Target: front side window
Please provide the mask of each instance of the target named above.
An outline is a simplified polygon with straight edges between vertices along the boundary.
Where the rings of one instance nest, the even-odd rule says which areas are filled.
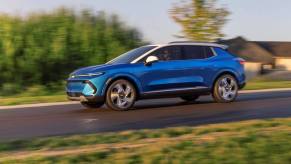
[[[187,59],[203,59],[208,58],[214,56],[214,55],[210,47],[205,46],[201,46],[185,45],[187,46],[183,46],[184,58]]]
[[[147,56],[154,56],[158,57],[159,60],[162,61],[180,60],[182,59],[182,57],[181,48],[178,46],[166,46],[168,47],[164,47],[157,50],[153,52],[149,55]]]
[[[108,64],[126,64],[131,62],[135,59],[149,51],[155,48],[157,46],[142,46],[144,47],[140,47],[132,50],[123,54],[112,60],[107,63]]]

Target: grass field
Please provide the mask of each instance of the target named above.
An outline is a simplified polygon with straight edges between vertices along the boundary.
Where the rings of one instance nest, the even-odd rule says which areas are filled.
[[[92,162],[97,163],[152,163],[154,164],[163,163],[233,163],[237,164],[244,163],[291,163],[291,118],[286,119],[264,120],[259,120],[211,125],[196,127],[183,127],[152,130],[126,131],[125,132],[70,136],[60,137],[43,138],[28,140],[9,141],[0,143],[0,163],[88,163]]]
[[[40,87],[35,87],[37,88],[32,88],[27,90],[23,93],[15,95],[5,96],[0,97],[0,106],[10,105],[31,104],[38,103],[59,102],[67,101],[67,97],[64,94],[65,91],[58,91],[52,92],[45,90],[45,91]],[[270,81],[258,80],[254,80],[249,82],[248,82],[245,88],[243,89],[248,90],[264,89],[279,88],[291,88],[291,81]]]
[[[254,81],[249,81],[244,89],[247,90],[252,90],[263,89],[267,89],[284,88],[291,88],[291,81],[268,81],[252,80]]]
[[[67,99],[66,95],[50,95],[46,96],[26,96],[20,97],[22,96],[16,97],[11,97],[3,98],[5,97],[0,98],[0,106],[14,105],[27,104],[43,103],[56,102],[62,102],[67,101]]]
[[[18,91],[17,92],[12,88],[0,91],[0,106],[10,105],[31,104],[39,103],[60,102],[67,101],[67,98],[64,92],[64,85],[55,85],[54,87],[48,88],[43,86],[37,85],[28,88],[24,90]],[[16,94],[10,94],[13,93],[16,92]]]

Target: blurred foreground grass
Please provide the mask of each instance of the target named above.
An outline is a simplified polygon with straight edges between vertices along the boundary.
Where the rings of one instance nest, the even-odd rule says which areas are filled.
[[[287,119],[258,120],[210,125],[195,127],[184,127],[150,130],[127,131],[123,132],[85,135],[80,135],[23,140],[0,142],[0,163],[100,163],[198,163],[291,163],[291,118]]]
[[[62,102],[67,101],[67,96],[66,98],[65,92],[64,85],[59,85],[61,86],[54,86],[51,90],[45,87],[41,86],[34,86],[27,89],[22,92],[15,95],[10,95],[6,96],[3,93],[1,97],[0,95],[0,106],[11,105],[30,104],[41,103],[58,102]],[[273,80],[271,81],[263,79],[254,79],[256,80],[249,81],[244,89],[247,90],[265,89],[280,88],[291,88],[291,81],[275,81]]]

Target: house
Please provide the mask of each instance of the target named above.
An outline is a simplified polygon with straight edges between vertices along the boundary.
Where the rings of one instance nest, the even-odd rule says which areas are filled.
[[[285,70],[291,71],[291,42],[255,42],[259,45],[264,48],[271,53],[272,53],[276,69]]]
[[[241,37],[231,39],[227,40],[221,40],[218,42],[229,46],[229,52],[235,54],[240,57],[246,60],[245,71],[246,69],[247,78],[250,79],[268,70],[272,69],[289,70],[291,71],[291,42],[279,42],[257,41],[249,41]]]

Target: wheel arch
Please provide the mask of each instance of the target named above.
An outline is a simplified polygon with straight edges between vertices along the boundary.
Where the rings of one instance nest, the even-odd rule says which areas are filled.
[[[211,90],[213,90],[216,82],[221,76],[229,74],[230,75],[234,77],[237,82],[240,82],[238,81],[238,77],[237,74],[233,71],[229,70],[226,70],[222,71],[216,75],[212,83]]]
[[[134,86],[136,90],[137,97],[138,99],[140,95],[141,87],[139,81],[137,79],[130,75],[127,75],[123,74],[125,75],[121,75],[115,76],[110,78],[106,81],[105,86],[102,92],[102,95],[105,95],[110,85],[114,82],[118,80],[123,79],[128,81]]]

